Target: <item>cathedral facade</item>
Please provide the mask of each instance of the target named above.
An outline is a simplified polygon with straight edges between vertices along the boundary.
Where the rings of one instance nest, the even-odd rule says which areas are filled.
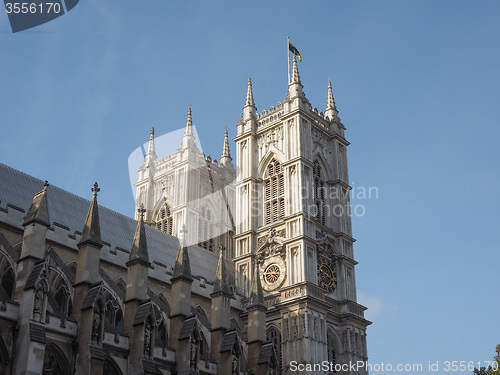
[[[164,374],[353,374],[352,368],[341,365],[367,360],[365,307],[357,303],[349,195],[346,149],[348,145],[329,83],[325,113],[313,109],[304,93],[295,58],[287,96],[279,104],[257,114],[250,78],[242,115],[236,126],[236,161],[233,165],[226,129],[219,161],[204,155],[196,144],[191,107],[180,147],[169,155],[157,155],[153,128],[136,184],[136,213],[135,220],[98,205],[99,186],[95,184],[89,201],[0,163],[0,374],[92,374]]]

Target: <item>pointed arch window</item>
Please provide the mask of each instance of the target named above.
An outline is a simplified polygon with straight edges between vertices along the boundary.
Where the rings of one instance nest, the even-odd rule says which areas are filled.
[[[199,246],[207,250],[212,251],[214,250],[214,230],[213,219],[214,219],[212,211],[207,204],[201,208],[198,224],[198,236]]]
[[[172,235],[173,231],[173,219],[171,209],[169,205],[165,204],[159,211],[157,215],[156,224],[157,229],[166,233],[170,235]]]
[[[335,369],[335,367],[336,363],[337,365],[337,354],[335,348],[333,334],[329,331],[327,332],[328,352],[328,360],[330,364],[334,365],[329,367]],[[336,372],[335,370],[330,373],[335,374]]]
[[[15,282],[14,275],[12,268],[8,267],[4,272],[2,276],[1,284],[5,291],[11,300],[13,297],[14,286]]]
[[[278,366],[277,364],[276,374],[281,374],[281,366],[282,352],[281,348],[282,336],[280,331],[275,327],[270,327],[267,331],[267,341],[268,341],[272,342],[274,346],[276,351],[277,361]]]
[[[318,161],[315,161],[313,170],[314,182],[314,202],[316,209],[315,217],[318,222],[325,225],[325,188],[324,173]]]
[[[66,358],[63,353],[56,345],[51,343],[46,346],[44,356],[42,375],[70,375],[71,373],[69,364]]]
[[[267,168],[266,173],[266,177],[264,181],[264,198],[265,218],[264,223],[267,225],[278,221],[285,216],[284,184],[284,175],[281,163],[275,159],[272,159]]]

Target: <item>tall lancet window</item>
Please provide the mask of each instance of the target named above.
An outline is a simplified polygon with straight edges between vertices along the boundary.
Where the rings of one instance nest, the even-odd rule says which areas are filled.
[[[318,161],[315,161],[313,175],[314,173],[314,199],[316,210],[316,220],[320,223],[324,225],[325,223],[325,189],[324,174],[322,169]]]
[[[213,214],[211,210],[208,206],[202,206],[200,214],[198,224],[198,232],[199,246],[209,251],[213,251],[214,247],[214,235]]]
[[[329,373],[333,374],[337,373],[335,368],[337,363],[337,358],[334,341],[333,336],[333,334],[329,331],[327,332],[328,352],[328,360],[330,364],[330,368],[332,368],[335,370]]]
[[[285,216],[284,183],[284,178],[283,169],[281,163],[275,159],[272,159],[267,168],[264,183],[264,196],[265,218],[265,225],[270,224],[279,220]]]
[[[166,233],[170,235],[172,235],[173,231],[173,220],[171,210],[170,208],[166,203],[160,210],[157,215],[156,223],[157,229]]]

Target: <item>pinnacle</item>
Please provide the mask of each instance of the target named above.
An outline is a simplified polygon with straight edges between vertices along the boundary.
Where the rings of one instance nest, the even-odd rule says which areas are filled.
[[[294,84],[292,83],[297,83],[301,84],[300,77],[298,69],[296,56],[294,54],[293,61],[292,73],[291,82],[289,83]]]
[[[219,259],[216,273],[216,277],[213,292],[213,294],[218,293],[224,293],[227,295],[231,295],[227,279],[227,272],[224,255],[225,249],[222,244],[219,249]]]
[[[47,190],[49,185],[47,180],[43,185],[44,186],[43,190],[35,195],[32,202],[27,215],[23,223],[23,227],[33,222],[36,222],[45,226],[48,227],[50,226],[50,219],[48,205]]]
[[[257,260],[254,260],[254,264],[255,264],[252,276],[252,286],[249,299],[248,308],[255,307],[266,308],[262,287],[260,279],[259,266]]]
[[[144,222],[144,217],[145,209],[142,203],[138,210],[139,214],[139,219],[137,228],[135,234],[129,258],[129,262],[127,262],[127,266],[131,265],[131,261],[142,261],[145,265],[149,266],[149,255]]]
[[[97,198],[97,194],[100,190],[98,186],[97,182],[95,182],[94,186],[91,190],[93,194],[89,209],[82,233],[80,241],[77,245],[79,247],[89,244],[100,249],[103,245],[101,239],[100,227],[99,218]]]
[[[253,95],[251,79],[249,75],[248,81],[247,94],[246,99],[245,106],[255,106]]]

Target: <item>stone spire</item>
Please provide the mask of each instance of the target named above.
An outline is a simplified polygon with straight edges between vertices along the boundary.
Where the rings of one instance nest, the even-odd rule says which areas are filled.
[[[191,105],[190,105],[188,110],[188,114],[185,131],[183,138],[183,142],[182,146],[184,149],[188,149],[195,148],[195,138],[193,130],[192,114]]]
[[[186,124],[185,135],[192,135],[193,133],[192,113],[192,111],[191,106],[190,104],[188,111],[187,123]]]
[[[154,138],[155,134],[155,130],[153,125],[150,132],[150,139],[149,141],[147,155],[154,155],[154,157],[156,160],[155,144]]]
[[[214,287],[212,295],[213,294],[223,293],[227,295],[231,295],[230,288],[229,288],[227,272],[225,261],[225,257],[224,252],[225,252],[225,248],[222,244],[219,249],[219,259],[216,274]]]
[[[254,117],[256,113],[256,109],[254,101],[252,88],[252,84],[250,76],[249,77],[248,81],[247,94],[245,104],[243,108],[243,116],[244,120],[248,120],[253,118]]]
[[[293,58],[293,63],[291,80],[290,84],[292,84],[296,83],[301,84],[301,82],[297,64],[297,60],[295,54]]]
[[[192,283],[193,280],[191,272],[188,250],[187,246],[185,246],[187,229],[184,224],[181,233],[182,232],[182,237],[180,244],[172,277],[171,280],[172,283],[176,281],[182,279]]]
[[[331,120],[333,120],[337,119],[338,113],[338,111],[335,104],[332,89],[331,81],[329,78],[328,91],[327,100],[327,104],[325,112],[325,117],[327,117]]]
[[[135,234],[129,259],[127,266],[134,262],[141,262],[149,267],[150,264],[149,259],[149,255],[146,236],[145,230],[144,219],[144,214],[146,211],[141,203],[141,206],[138,210],[140,217],[137,228]]]
[[[246,99],[245,106],[255,106],[254,102],[252,86],[251,78],[249,75],[248,81],[247,94]]]
[[[48,206],[47,189],[49,185],[46,180],[43,185],[44,186],[43,190],[35,195],[32,202],[27,215],[23,223],[23,226],[26,226],[34,222],[41,224],[44,226],[49,227],[50,225],[50,220]]]
[[[224,138],[224,141],[222,153],[220,160],[220,164],[223,165],[233,162],[230,154],[229,143],[228,132],[226,127]]]
[[[265,303],[262,286],[261,284],[260,277],[259,266],[257,260],[253,260],[255,265],[253,270],[252,279],[252,288],[251,288],[249,301],[247,309],[254,308],[267,309]]]
[[[294,54],[293,61],[293,65],[292,72],[291,81],[288,88],[288,96],[291,100],[292,99],[299,97],[303,97],[303,86],[301,82],[299,73],[297,65],[297,60],[295,55]],[[301,100],[300,100],[296,103],[299,107],[302,105]]]
[[[92,200],[89,209],[85,223],[80,241],[77,247],[81,247],[87,244],[90,244],[100,249],[103,245],[101,239],[99,219],[97,198],[97,194],[100,190],[98,186],[97,182],[95,182],[94,186],[91,190],[93,194]]]

